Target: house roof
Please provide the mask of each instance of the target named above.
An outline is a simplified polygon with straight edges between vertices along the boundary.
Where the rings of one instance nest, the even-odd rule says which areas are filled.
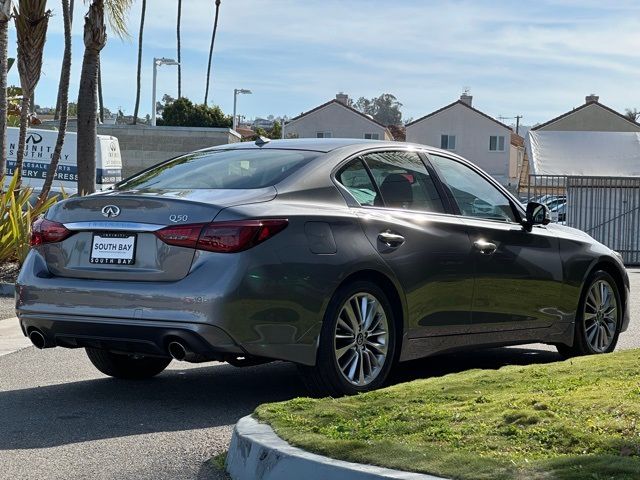
[[[519,135],[514,132],[511,133],[510,143],[515,146],[518,147],[524,147],[525,142],[523,137]]]
[[[459,104],[490,120],[499,125],[511,131],[511,127],[510,127],[494,118],[475,108],[460,100],[456,101],[443,107],[420,118],[411,122],[406,125],[407,127],[413,125],[422,121],[426,119],[434,116],[442,112]]]
[[[545,122],[530,129],[534,131],[544,127],[552,124],[562,119],[579,111],[592,105],[595,105],[615,115],[640,128],[640,124],[636,122],[629,119],[628,117],[597,101],[589,101],[579,107],[575,108],[556,117],[546,122]]]
[[[379,122],[365,114],[335,99],[329,101],[297,116],[289,120],[286,124],[286,126],[306,116],[324,108],[333,103],[334,103],[354,113],[387,130],[387,131],[392,139],[393,137],[387,126]]]

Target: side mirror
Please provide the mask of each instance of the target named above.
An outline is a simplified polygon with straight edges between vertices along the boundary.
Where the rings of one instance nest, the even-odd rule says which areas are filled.
[[[528,202],[526,209],[526,219],[524,225],[529,232],[534,225],[546,225],[550,223],[550,212],[547,206],[543,204],[536,202]]]

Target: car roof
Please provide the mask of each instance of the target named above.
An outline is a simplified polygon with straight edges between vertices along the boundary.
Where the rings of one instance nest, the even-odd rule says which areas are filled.
[[[344,147],[361,145],[366,148],[378,146],[391,146],[408,145],[404,142],[400,143],[391,141],[368,140],[349,138],[300,138],[298,139],[270,140],[266,143],[248,142],[242,142],[222,145],[215,147],[203,149],[205,150],[234,149],[280,149],[303,150],[313,151],[325,153]]]

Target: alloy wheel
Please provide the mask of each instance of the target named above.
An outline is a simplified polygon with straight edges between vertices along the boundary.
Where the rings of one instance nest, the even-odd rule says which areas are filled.
[[[387,359],[389,335],[388,320],[382,304],[373,294],[362,292],[352,296],[345,302],[340,310],[336,324],[334,336],[334,348],[335,358],[341,373],[346,380],[352,384],[360,387],[368,385],[375,380],[384,366]]]
[[[614,290],[610,284],[605,280],[600,279],[593,283],[586,296],[583,317],[586,339],[592,349],[596,352],[601,353],[607,351],[614,339],[617,327],[618,315],[618,306]]]

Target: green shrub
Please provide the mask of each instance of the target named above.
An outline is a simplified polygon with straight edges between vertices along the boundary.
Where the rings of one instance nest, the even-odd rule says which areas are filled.
[[[25,186],[16,192],[15,187],[17,179],[15,175],[7,189],[0,194],[0,263],[15,261],[22,263],[28,252],[31,232],[31,225],[34,220],[56,202],[55,198],[49,199],[41,208],[35,209],[29,202],[33,189]],[[0,178],[0,189],[4,184],[4,178]]]
[[[228,128],[232,126],[232,119],[230,115],[225,115],[218,106],[209,107],[201,104],[194,104],[189,100],[185,98],[180,98],[165,104],[162,114],[162,118],[156,124],[166,126],[201,127],[223,127]]]

